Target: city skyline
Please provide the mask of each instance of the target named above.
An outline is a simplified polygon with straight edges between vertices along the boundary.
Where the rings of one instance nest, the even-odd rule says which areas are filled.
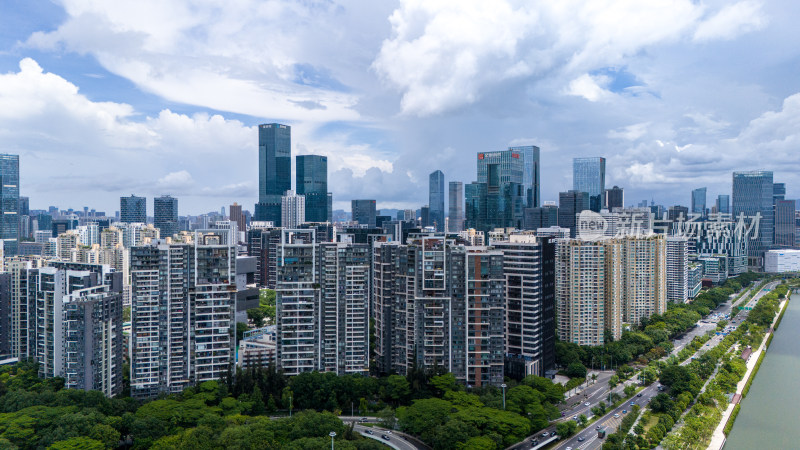
[[[111,212],[122,195],[153,197],[167,194],[180,199],[182,214],[199,214],[236,201],[249,209],[258,199],[256,127],[261,123],[282,122],[295,128],[291,155],[318,154],[329,158],[329,184],[336,209],[346,209],[350,199],[376,198],[379,208],[414,208],[426,203],[427,173],[440,168],[448,181],[474,182],[473,154],[532,144],[541,148],[541,201],[552,201],[571,186],[570,159],[598,155],[607,158],[606,186],[624,187],[629,204],[649,198],[664,205],[685,204],[688,193],[681,187],[700,178],[711,196],[730,195],[729,172],[753,168],[753,155],[759,155],[756,167],[771,171],[791,188],[785,197],[796,198],[797,164],[792,152],[800,106],[800,84],[793,75],[796,10],[778,2],[701,5],[679,0],[667,7],[658,3],[630,12],[620,4],[609,4],[602,14],[586,14],[573,37],[563,30],[570,16],[550,5],[518,6],[503,3],[487,11],[478,3],[454,10],[401,2],[365,7],[349,3],[315,7],[290,5],[271,19],[254,7],[237,10],[147,6],[137,10],[76,6],[11,4],[0,18],[0,104],[5,107],[0,143],[4,152],[21,155],[22,195],[30,197],[32,209],[90,207]],[[286,48],[261,51],[264,29],[288,39]],[[474,59],[475,67],[467,70],[449,62],[452,54]],[[629,19],[615,24],[616,35],[607,35],[607,21],[625,14]],[[467,33],[448,33],[450,22],[461,23]],[[541,40],[534,30],[549,30],[552,40]],[[653,23],[652,32],[633,26],[637,23]],[[242,45],[238,52],[225,43],[229,41]],[[479,37],[477,45],[461,36]],[[548,64],[533,56],[549,55]],[[737,70],[746,59],[749,71]],[[407,32],[419,28],[421,39]],[[432,43],[427,54],[422,42]]]

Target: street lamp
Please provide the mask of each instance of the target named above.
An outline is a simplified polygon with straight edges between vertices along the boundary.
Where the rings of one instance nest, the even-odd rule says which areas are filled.
[[[506,407],[505,392],[505,390],[507,386],[504,382],[502,385],[501,383],[501,387],[503,391],[503,408],[505,411]]]
[[[336,436],[336,432],[332,431],[329,434],[329,435],[331,438],[331,449],[333,450],[334,448],[334,437]]]

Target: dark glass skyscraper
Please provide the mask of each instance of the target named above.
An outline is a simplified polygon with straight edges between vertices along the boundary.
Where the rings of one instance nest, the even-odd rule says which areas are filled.
[[[120,222],[127,223],[147,223],[146,206],[146,197],[139,197],[132,195],[129,197],[120,197]]]
[[[605,181],[605,166],[606,160],[602,157],[584,157],[573,159],[573,190],[577,191],[588,192],[590,201],[589,207],[593,211],[598,212],[604,207]]]
[[[615,208],[620,208],[624,207],[624,189],[614,185],[611,189],[606,189],[605,194],[605,206],[610,212]]]
[[[160,238],[170,237],[179,232],[178,213],[178,199],[164,194],[163,196],[154,198],[154,226],[160,230]]]
[[[795,201],[779,199],[775,204],[775,232],[774,245],[783,248],[790,248],[795,246]]]
[[[351,200],[352,216],[352,220],[358,223],[374,227],[376,226],[376,201],[367,199],[367,200]]]
[[[773,201],[776,205],[778,200],[784,200],[786,193],[786,188],[785,183],[773,183]]]
[[[444,231],[445,203],[445,188],[444,175],[439,169],[429,175],[429,197],[430,219],[430,225],[435,227],[436,231]]]
[[[732,183],[732,210],[735,219],[741,214],[750,219],[760,213],[760,222],[757,236],[748,236],[748,265],[754,268],[761,269],[764,252],[769,249],[773,242],[774,234],[773,185],[773,171],[759,171],[734,172]]]
[[[540,187],[540,148],[537,146],[517,146],[515,147],[509,147],[509,151],[522,153],[524,161],[524,169],[522,183],[526,186],[527,204],[529,208],[541,206]]]
[[[19,228],[19,156],[8,154],[0,154],[0,239],[2,239],[5,256],[15,256],[18,252]]]
[[[584,191],[574,190],[559,193],[558,222],[559,227],[570,229],[571,237],[575,237],[577,233],[577,214],[585,210],[590,209],[590,197],[588,193]]]
[[[692,190],[691,199],[691,213],[695,215],[705,215],[706,207],[707,187],[703,187]]]
[[[464,219],[464,212],[463,208],[464,200],[464,190],[463,183],[459,181],[451,181],[449,184],[449,232],[458,232],[463,231]]]
[[[298,155],[296,158],[296,187],[297,195],[305,195],[305,222],[332,222],[332,199],[331,195],[328,191],[327,172],[327,157],[318,155]]]
[[[259,201],[256,205],[256,221],[271,221],[277,226],[281,226],[281,199],[285,192],[291,189],[291,126],[273,123],[259,125]]]

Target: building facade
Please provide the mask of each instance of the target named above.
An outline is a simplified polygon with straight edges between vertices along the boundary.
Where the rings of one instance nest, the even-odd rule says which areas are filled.
[[[305,196],[305,219],[309,222],[332,222],[332,195],[328,190],[327,157],[318,155],[297,155],[296,160],[296,186],[297,194]]]
[[[295,228],[306,221],[305,214],[306,209],[305,196],[301,195],[297,195],[294,191],[288,190],[281,198],[281,223],[284,228]]]
[[[147,224],[146,197],[139,197],[132,195],[129,197],[120,197],[120,221],[124,223],[140,223]]]
[[[273,123],[259,125],[259,200],[255,208],[255,221],[271,221],[277,226],[281,226],[281,198],[285,192],[291,189],[291,127],[283,124]]]
[[[437,231],[441,232],[445,231],[444,227],[445,217],[445,184],[444,175],[440,170],[436,170],[429,175],[429,215],[430,225],[434,227]]]
[[[352,220],[359,224],[366,225],[370,227],[376,227],[376,200],[351,200]]]
[[[774,233],[774,222],[773,197],[774,193],[773,182],[773,172],[757,170],[757,171],[733,172],[732,209],[734,220],[741,215],[749,219],[759,216],[760,220],[757,235],[748,237],[748,266],[755,269],[760,270],[763,266],[763,254],[773,245]]]
[[[164,194],[163,196],[154,198],[154,226],[159,229],[161,238],[171,237],[179,232],[178,211],[178,199]]]
[[[449,227],[447,231],[457,233],[463,231],[464,227],[464,190],[463,183],[459,181],[451,181],[449,184],[449,201],[448,206],[449,210],[448,217],[448,225]]]
[[[605,207],[604,203],[605,191],[605,166],[606,160],[602,157],[573,158],[573,190],[589,193],[589,208],[593,211],[598,212]]]

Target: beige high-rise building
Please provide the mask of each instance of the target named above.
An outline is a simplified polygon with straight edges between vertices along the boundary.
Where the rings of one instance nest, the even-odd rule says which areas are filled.
[[[605,343],[604,331],[608,330],[613,339],[620,339],[626,324],[637,326],[642,318],[666,312],[666,247],[664,236],[653,235],[645,237],[629,237],[596,241],[564,240],[559,243],[556,258],[556,313],[559,339],[581,345],[601,345]]]

